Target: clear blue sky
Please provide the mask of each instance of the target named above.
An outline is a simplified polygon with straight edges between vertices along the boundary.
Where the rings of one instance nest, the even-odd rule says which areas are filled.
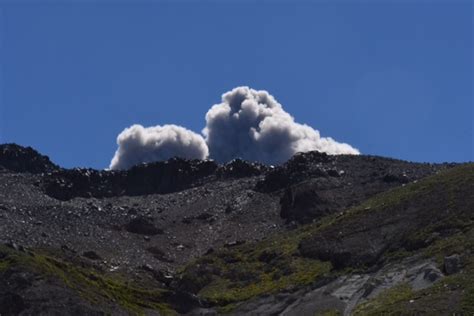
[[[363,153],[430,162],[474,160],[473,121],[473,1],[303,1],[258,2],[254,1],[149,2],[138,4],[134,1],[102,1],[48,1],[0,0],[0,142],[13,142],[34,147],[62,166],[107,167],[116,148],[115,138],[123,128],[137,122],[146,126],[169,123],[180,124],[199,133],[205,124],[204,116],[210,106],[220,101],[221,94],[239,85],[268,90],[298,122],[309,124],[325,135],[351,144]]]

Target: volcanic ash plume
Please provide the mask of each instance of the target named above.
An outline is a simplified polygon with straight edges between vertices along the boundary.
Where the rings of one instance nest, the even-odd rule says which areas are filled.
[[[222,95],[222,102],[213,106],[206,115],[206,126],[203,131],[209,148],[210,156],[220,162],[225,162],[238,157],[246,160],[263,162],[269,164],[279,164],[284,162],[297,152],[304,152],[316,150],[330,154],[359,154],[358,150],[345,143],[339,143],[331,138],[321,137],[318,131],[307,125],[296,123],[291,115],[284,111],[281,105],[267,91],[259,91],[245,87],[239,87]]]
[[[296,153],[316,150],[330,154],[359,154],[358,150],[347,144],[337,142],[331,138],[321,137],[318,131],[307,125],[296,123],[291,115],[284,111],[281,105],[267,91],[259,91],[245,87],[239,87],[222,95],[222,102],[211,107],[206,116],[206,127],[202,130],[205,138],[183,127],[172,125],[157,126],[146,128],[140,125],[134,125],[121,132],[117,138],[118,148],[110,165],[110,169],[127,169],[136,164],[164,160],[174,157],[203,159],[209,156],[219,162],[224,163],[236,158],[270,164],[280,164],[286,161]]]
[[[208,148],[202,136],[187,129],[176,125],[168,125],[149,127],[146,128],[140,125],[134,125],[120,132],[117,138],[118,148],[110,164],[110,169],[127,169],[137,164],[156,161],[165,160],[174,157],[180,157],[190,159],[205,159],[208,155]]]

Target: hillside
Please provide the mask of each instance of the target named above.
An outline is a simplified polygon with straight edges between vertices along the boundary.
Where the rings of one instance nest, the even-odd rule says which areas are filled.
[[[217,314],[292,315],[469,314],[474,313],[474,288],[469,280],[474,280],[474,164],[421,164],[374,156],[330,156],[316,152],[299,154],[278,168],[237,160],[221,166],[213,161],[172,159],[168,161],[137,166],[127,171],[101,171],[89,169],[63,169],[32,149],[10,144],[0,145],[0,315],[70,315],[135,314],[158,315],[174,314],[207,315]]]

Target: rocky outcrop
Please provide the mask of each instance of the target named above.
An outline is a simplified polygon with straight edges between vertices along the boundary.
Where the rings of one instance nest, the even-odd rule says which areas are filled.
[[[461,269],[461,259],[459,255],[457,254],[453,254],[453,255],[445,257],[444,260],[444,269],[446,274],[451,275],[449,274],[454,274],[460,271]]]
[[[128,195],[132,196],[158,193],[163,194],[184,190],[216,179],[234,179],[259,176],[265,173],[269,167],[256,163],[251,163],[238,159],[233,160],[227,164],[220,166],[212,160],[190,160],[175,158],[165,161],[138,165],[128,170],[122,171],[100,171],[92,169],[59,169],[45,175],[44,182],[44,191],[50,196],[60,200],[68,200],[75,197],[94,197],[98,198]]]
[[[60,200],[68,200],[75,197],[94,197],[98,198],[128,195],[132,196],[158,193],[160,194],[178,191],[198,185],[208,177],[213,175],[217,168],[217,164],[209,160],[188,160],[175,158],[167,161],[139,165],[125,171],[101,171],[90,169],[61,169],[47,174],[44,179],[44,189],[46,194]]]
[[[331,160],[331,156],[320,152],[316,151],[312,152],[296,154],[287,162],[283,165],[272,169],[266,176],[265,179],[257,184],[257,190],[264,192],[271,192],[283,189],[287,187],[312,178],[327,177],[328,174],[322,166]]]
[[[125,173],[125,182],[124,186],[126,195],[138,195],[156,193],[169,193],[185,189],[200,184],[208,177],[214,174],[219,165],[211,160],[189,160],[178,158],[174,158],[167,161],[139,165],[132,168]]]
[[[91,304],[80,297],[78,293],[69,288],[65,288],[63,283],[56,279],[51,277],[45,277],[41,271],[34,271],[21,265],[0,269],[0,315],[7,315],[104,315],[101,311],[94,308]],[[0,250],[1,255],[8,256],[8,254]],[[24,256],[33,256],[29,253]]]
[[[379,157],[363,156],[350,156],[346,155],[332,156],[317,152],[310,152],[296,155],[285,164],[268,172],[263,180],[259,181],[256,186],[257,191],[277,194],[281,194],[281,207],[280,214],[284,219],[301,223],[308,223],[325,215],[339,212],[345,209],[356,205],[368,198],[386,190],[413,182],[451,166],[452,165],[441,165],[410,163],[398,160]]]
[[[299,315],[318,315],[330,312],[339,315],[351,315],[356,306],[375,297],[384,291],[403,285],[409,288],[417,290],[428,288],[443,278],[443,274],[436,266],[434,262],[414,257],[405,259],[403,263],[391,264],[374,273],[346,275],[331,279],[323,279],[308,288],[292,291],[286,291],[273,295],[268,295],[250,300],[238,306],[232,315],[248,314],[269,315],[282,315],[286,316]]]
[[[258,176],[262,175],[266,172],[271,168],[259,163],[253,162],[248,162],[241,159],[234,159],[226,164],[219,167],[216,173],[218,177],[222,179],[239,178]]]
[[[264,177],[256,186],[256,190],[265,193],[285,190],[281,202],[281,216],[290,221],[307,222],[315,219],[322,215],[356,204],[364,199],[389,188],[411,182],[444,168],[444,166],[425,164],[414,164],[396,160],[376,157],[358,156],[330,156],[324,153],[312,152],[297,154],[282,166],[276,167],[236,159],[224,165],[220,166],[212,160],[190,160],[175,158],[165,161],[138,165],[126,171],[95,170],[78,168],[70,169],[62,169],[53,164],[48,157],[41,155],[30,147],[25,148],[14,144],[8,144],[0,146],[0,167],[10,170],[20,172],[43,173],[40,185],[46,194],[60,200],[69,200],[75,197],[96,198],[171,193],[197,186],[209,181],[257,177]],[[318,191],[312,202],[309,197],[309,193]]]
[[[52,163],[48,157],[40,154],[37,151],[30,147],[24,147],[14,144],[4,144],[0,146],[0,169],[4,168],[11,171],[20,172],[41,173],[50,172],[59,168],[56,165]]]
[[[155,226],[152,219],[141,217],[136,217],[138,218],[133,219],[128,223],[125,225],[125,229],[129,232],[137,234],[147,235],[151,235],[164,234],[163,230]]]
[[[289,315],[340,314],[385,315],[395,310],[395,314],[432,313],[442,308],[440,314],[472,314],[474,308],[468,295],[472,294],[474,222],[472,216],[474,173],[472,164],[447,170],[451,165],[422,164],[369,156],[331,156],[315,152],[297,155],[285,165],[274,168],[238,160],[223,166],[210,161],[172,159],[168,161],[137,166],[127,171],[49,168],[47,162],[31,175],[28,163],[38,161],[32,154],[15,173],[3,166],[0,177],[0,314],[40,315],[45,314],[136,314],[155,315],[175,311],[182,314],[278,314]]]
[[[300,253],[305,256],[325,261],[330,261],[336,269],[348,267],[359,267],[375,265],[385,252],[403,249],[411,251],[426,247],[436,240],[437,236],[448,236],[460,232],[465,223],[469,223],[472,216],[472,211],[471,207],[474,203],[474,182],[465,177],[463,182],[452,183],[448,181],[444,182],[442,177],[438,175],[436,185],[429,183],[413,184],[409,187],[401,188],[391,194],[391,198],[386,200],[379,196],[379,203],[375,205],[362,206],[342,216],[333,224],[302,240],[299,246]],[[459,174],[469,172],[472,178],[472,168],[466,167],[466,169],[460,168],[448,175],[454,178]],[[456,271],[456,257],[448,258],[448,270]]]
[[[338,196],[331,196],[328,191],[318,190],[318,184],[311,181],[307,181],[287,188],[284,193],[280,201],[281,207],[280,216],[288,220],[294,220],[302,223],[311,221],[322,217],[338,210],[342,207],[338,202]]]
[[[355,188],[363,184],[366,188],[375,187],[379,187],[382,191],[392,187],[415,181],[444,169],[454,166],[456,164],[444,164],[440,165],[423,163],[414,163],[393,159],[373,156],[353,155],[329,155],[315,151],[311,152],[295,154],[287,163],[270,170],[262,181],[257,184],[256,189],[262,192],[275,192],[305,181],[318,179],[324,182],[324,179],[340,179],[334,183],[338,186],[347,186]]]

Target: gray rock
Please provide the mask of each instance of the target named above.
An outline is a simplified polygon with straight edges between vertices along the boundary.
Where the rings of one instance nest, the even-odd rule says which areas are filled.
[[[457,254],[456,254],[449,256],[445,257],[444,262],[444,269],[446,274],[448,275],[456,273],[460,271],[461,267],[461,260],[459,255]]]
[[[147,235],[152,235],[163,234],[163,230],[154,226],[153,221],[150,219],[142,217],[139,217],[132,220],[127,224],[125,225],[125,229],[130,232],[133,233]]]
[[[94,251],[87,251],[83,253],[83,256],[89,259],[94,260],[102,260],[102,258]]]

